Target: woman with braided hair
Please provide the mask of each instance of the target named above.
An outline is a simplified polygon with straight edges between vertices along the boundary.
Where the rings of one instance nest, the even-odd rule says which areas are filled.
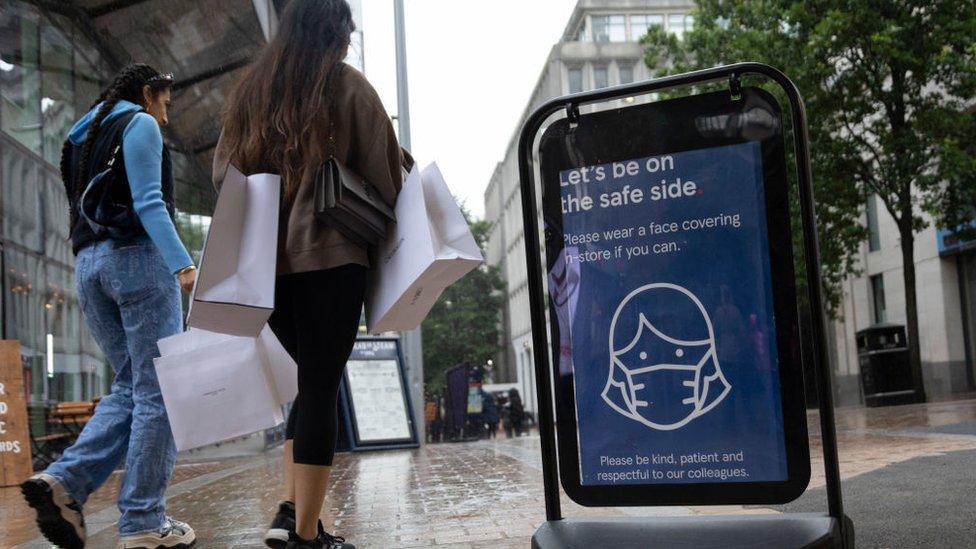
[[[174,221],[174,186],[168,151],[163,143],[160,126],[166,124],[173,76],[161,74],[146,64],[125,66],[91,110],[72,127],[62,153],[61,170],[70,205],[71,238],[76,260],[76,282],[79,301],[88,327],[116,373],[110,394],[103,398],[75,443],[56,462],[21,485],[26,501],[36,510],[39,529],[53,543],[65,549],[84,548],[86,536],[82,507],[89,495],[101,485],[121,461],[125,461],[119,498],[119,548],[188,548],[196,542],[192,528],[165,515],[164,493],[175,465],[176,449],[152,361],[159,353],[156,341],[182,331],[180,287],[189,292],[195,280],[195,268],[176,231]],[[115,175],[108,183],[124,197],[120,207],[134,220],[122,230],[110,231],[80,211],[80,201],[96,175],[109,170]]]

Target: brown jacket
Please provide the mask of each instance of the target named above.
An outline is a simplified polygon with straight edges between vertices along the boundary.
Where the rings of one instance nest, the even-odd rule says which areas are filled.
[[[348,66],[343,66],[339,76],[335,108],[336,159],[375,186],[385,201],[393,208],[402,184],[401,166],[412,164],[412,159],[400,149],[390,120],[375,90],[360,72]],[[313,183],[305,180],[299,187],[293,203],[282,205],[279,222],[277,275],[327,269],[351,263],[369,266],[367,250],[358,246],[333,229],[316,222],[313,210]],[[214,187],[219,189],[229,163],[234,163],[233,152],[225,149],[222,135],[215,151],[213,174]]]

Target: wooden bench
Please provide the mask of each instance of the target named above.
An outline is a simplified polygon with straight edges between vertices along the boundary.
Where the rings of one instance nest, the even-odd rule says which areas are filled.
[[[94,410],[101,397],[89,401],[70,401],[58,403],[51,407],[45,408],[39,408],[37,413],[32,409],[30,414],[42,413],[44,418],[36,418],[41,421],[33,421],[32,425],[44,427],[45,434],[36,436],[32,434],[31,441],[34,457],[34,470],[41,470],[54,461],[76,440],[81,431],[94,414]]]

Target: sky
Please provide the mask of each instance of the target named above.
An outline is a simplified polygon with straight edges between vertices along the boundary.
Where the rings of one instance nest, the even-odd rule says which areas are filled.
[[[412,152],[421,167],[436,160],[453,194],[476,216],[483,217],[484,192],[496,165],[503,157],[552,47],[559,39],[577,0],[492,0],[476,2],[469,0],[405,0],[405,10]],[[396,114],[397,104],[393,0],[362,0],[365,72],[391,114]]]

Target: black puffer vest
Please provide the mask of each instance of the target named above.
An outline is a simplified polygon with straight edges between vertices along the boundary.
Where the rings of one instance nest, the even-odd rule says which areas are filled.
[[[124,131],[137,113],[146,111],[134,111],[121,115],[102,125],[94,142],[88,171],[81,184],[86,185],[96,175],[105,169],[112,153],[118,145],[122,144]],[[95,242],[111,238],[107,235],[97,235],[80,215],[75,215],[76,220],[71,230],[71,238],[73,251],[76,255],[81,249]],[[164,144],[162,154],[162,167],[161,172],[162,194],[171,218],[175,219],[174,183],[169,150]],[[64,182],[72,211],[77,212],[78,205],[75,199],[76,175],[80,165],[82,145],[76,145],[72,143],[69,148],[70,160],[70,180]],[[117,192],[124,193],[129,208],[134,208],[125,167],[124,155],[120,149],[112,169],[116,171]],[[140,224],[129,237],[134,239],[147,234]]]

